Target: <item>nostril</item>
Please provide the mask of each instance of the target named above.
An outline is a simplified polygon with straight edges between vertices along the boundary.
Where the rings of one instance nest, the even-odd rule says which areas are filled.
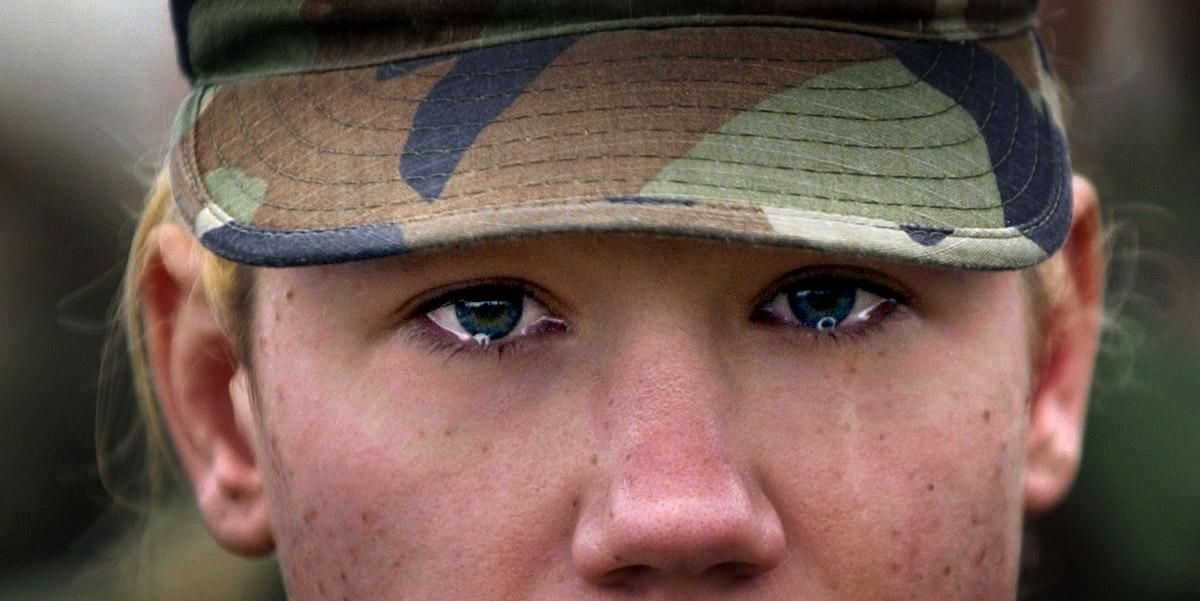
[[[630,592],[636,591],[639,583],[643,581],[653,569],[645,565],[629,565],[610,570],[599,580],[599,585],[609,588]],[[621,563],[622,559],[618,556],[614,556],[614,562]]]
[[[736,586],[749,582],[764,571],[764,566],[746,562],[731,561],[719,563],[708,568],[704,571],[704,575],[718,581]]]
[[[762,566],[746,562],[723,562],[704,569],[700,575],[703,579],[722,587],[738,587],[748,584],[765,571]],[[646,585],[647,581],[654,578],[657,570],[650,566],[638,564],[624,566],[608,571],[597,583],[603,587],[627,593],[636,593]],[[619,556],[614,556],[614,561],[620,562]]]

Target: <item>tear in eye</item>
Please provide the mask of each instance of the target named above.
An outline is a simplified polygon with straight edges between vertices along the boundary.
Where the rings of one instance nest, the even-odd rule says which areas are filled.
[[[759,315],[767,320],[791,324],[824,333],[856,329],[884,318],[897,307],[897,301],[865,289],[855,282],[847,280],[822,278],[813,280],[802,280],[785,286],[759,310]]]
[[[519,287],[490,285],[471,288],[451,293],[442,297],[435,303],[436,307],[425,314],[426,318],[438,328],[453,336],[463,343],[472,342],[484,349],[494,342],[503,342],[552,329],[565,327],[565,323],[551,315],[544,306]]]

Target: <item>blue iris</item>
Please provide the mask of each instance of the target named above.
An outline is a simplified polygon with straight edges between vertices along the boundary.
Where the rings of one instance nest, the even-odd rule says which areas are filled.
[[[798,321],[807,327],[822,331],[833,329],[849,316],[855,304],[857,288],[853,286],[830,284],[821,287],[811,286],[792,289],[786,293],[789,306]]]
[[[520,290],[497,288],[486,289],[473,291],[469,294],[454,301],[454,309],[457,320],[467,334],[473,337],[482,336],[488,339],[500,339],[510,334],[520,321],[523,314],[524,293]]]

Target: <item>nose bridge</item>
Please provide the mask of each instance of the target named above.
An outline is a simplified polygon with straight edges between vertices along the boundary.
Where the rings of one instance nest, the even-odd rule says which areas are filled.
[[[664,403],[687,400],[691,404],[704,400],[717,400],[733,383],[724,362],[721,341],[722,333],[712,317],[700,308],[688,305],[686,299],[660,298],[668,295],[657,295],[622,319],[623,323],[603,336],[605,352],[599,362],[604,391],[611,402],[638,402],[631,408],[650,407]]]
[[[620,527],[639,529],[668,528],[677,536],[686,534],[701,515],[715,521],[731,519],[748,511],[750,499],[735,464],[736,458],[718,422],[717,409],[700,400],[695,403],[651,403],[632,412],[636,421],[617,437],[618,456],[612,458],[614,464],[608,490],[609,513]]]
[[[738,400],[737,386],[723,364],[718,343],[709,328],[690,326],[677,319],[662,319],[657,324],[643,320],[630,332],[616,335],[623,339],[604,361],[604,422],[610,425],[607,438],[618,456],[614,458],[621,474],[619,490],[633,496],[688,496],[734,477],[727,430]]]
[[[737,384],[723,365],[719,347],[707,332],[690,331],[667,321],[655,324],[643,323],[603,360],[602,420],[608,461],[580,518],[575,544],[576,562],[587,577],[600,581],[629,577],[633,573],[707,574],[715,567],[732,568],[740,577],[775,563],[783,546],[780,522],[765,496],[741,465],[744,460],[731,425],[740,403]]]
[[[611,439],[617,452],[614,459],[613,503],[657,502],[670,499],[677,503],[693,503],[740,495],[733,451],[725,418],[731,412],[724,404],[734,401],[721,395],[732,391],[710,380],[711,373],[689,377],[690,372],[669,368],[659,372],[659,381],[645,383],[637,389],[619,392],[610,405],[614,410],[610,419],[616,427]]]

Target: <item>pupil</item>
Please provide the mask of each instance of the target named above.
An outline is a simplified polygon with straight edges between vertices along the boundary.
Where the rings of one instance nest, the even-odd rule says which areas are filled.
[[[470,336],[482,335],[490,339],[502,338],[510,333],[520,321],[523,313],[522,292],[492,291],[476,298],[460,299],[454,303],[457,321]]]
[[[797,320],[808,327],[822,331],[831,329],[842,322],[849,315],[855,304],[856,292],[855,287],[830,287],[793,290],[788,296],[789,304]]]

